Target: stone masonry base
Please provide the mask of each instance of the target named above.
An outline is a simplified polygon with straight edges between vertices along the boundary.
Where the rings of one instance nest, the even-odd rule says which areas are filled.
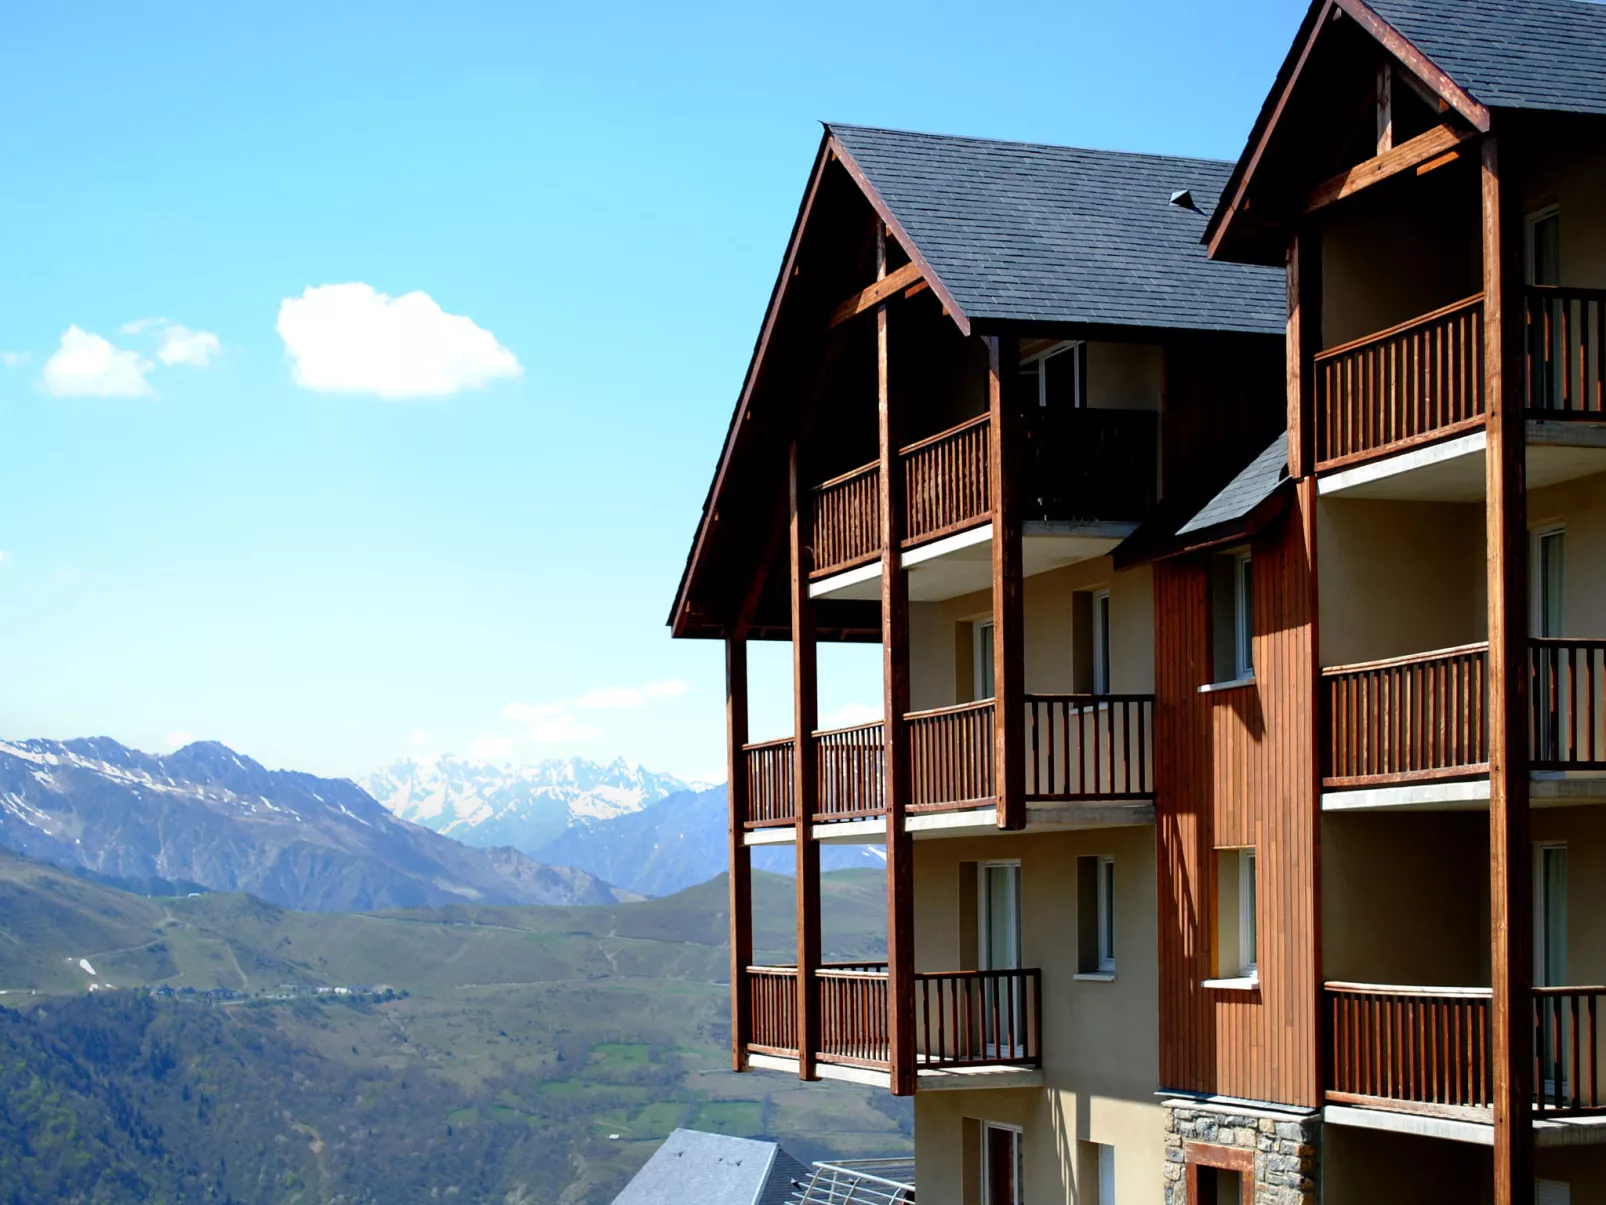
[[[1203,1205],[1188,1200],[1188,1163],[1216,1166],[1236,1164],[1247,1169],[1252,1158],[1253,1176],[1244,1171],[1244,1180],[1252,1180],[1254,1205],[1315,1205],[1319,1201],[1321,1114],[1302,1115],[1286,1111],[1258,1110],[1249,1105],[1208,1103],[1174,1098],[1165,1102],[1165,1205]]]

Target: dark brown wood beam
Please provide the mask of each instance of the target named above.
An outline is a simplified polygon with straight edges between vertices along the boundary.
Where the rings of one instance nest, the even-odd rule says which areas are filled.
[[[1457,149],[1462,144],[1478,136],[1474,130],[1457,130],[1447,125],[1440,125],[1343,172],[1315,187],[1307,196],[1303,212],[1308,215],[1383,181]]]
[[[748,1070],[747,1048],[752,1034],[751,1001],[746,969],[752,962],[751,852],[745,841],[745,819],[749,812],[744,746],[748,740],[747,649],[745,635],[725,640],[726,664],[727,787],[729,814],[729,887],[732,1069],[737,1072]]]
[[[1487,585],[1490,690],[1488,704],[1493,1105],[1495,1205],[1533,1205],[1534,1193],[1532,1109],[1534,1066],[1531,855],[1530,851],[1527,678],[1527,549],[1524,429],[1520,376],[1522,356],[1522,207],[1509,145],[1491,135],[1482,143],[1481,176],[1485,340]]]
[[[916,1092],[913,873],[913,844],[905,823],[911,790],[909,749],[906,716],[910,708],[909,604],[907,576],[902,566],[901,545],[906,523],[904,490],[897,488],[880,490],[880,524],[882,539],[882,628],[885,803],[887,812],[886,856],[890,1085],[893,1095],[908,1096]],[[881,482],[897,482],[903,431],[900,414],[894,410],[889,384],[889,312],[884,302],[877,310],[877,354],[879,458]],[[877,274],[890,280],[885,268],[885,228],[878,229]]]
[[[1286,270],[1287,319],[1286,324],[1287,402],[1289,474],[1295,481],[1315,471],[1316,402],[1313,358],[1320,345],[1321,309],[1321,270],[1320,233],[1308,228],[1290,240]]]
[[[817,656],[813,606],[808,590],[812,558],[809,501],[805,485],[800,481],[799,448],[794,440],[789,458],[790,545],[794,715],[794,796],[797,813],[795,829],[796,868],[797,1022],[799,1076],[806,1080],[815,1078],[815,1055],[818,1050],[820,1029],[815,978],[821,957],[820,860],[818,843],[812,838],[811,819],[817,803],[817,766],[813,734],[818,725]]]
[[[1393,91],[1393,67],[1391,62],[1384,62],[1377,69],[1376,104],[1376,154],[1381,155],[1394,147],[1392,95]]]
[[[990,436],[989,465],[993,527],[992,560],[995,714],[995,771],[997,827],[1017,830],[1025,826],[1023,582],[1023,558],[1021,521],[1015,493],[1020,459],[1020,422],[1015,390],[1019,377],[1019,339],[988,336]]]
[[[1413,44],[1384,20],[1362,0],[1333,0],[1334,4],[1370,34],[1411,73],[1444,102],[1459,113],[1479,132],[1490,130],[1490,114],[1488,108],[1473,98]]]
[[[918,263],[911,262],[879,278],[871,285],[848,298],[833,310],[827,326],[833,328],[866,311],[876,307],[897,293],[911,286],[922,279],[922,272]]]

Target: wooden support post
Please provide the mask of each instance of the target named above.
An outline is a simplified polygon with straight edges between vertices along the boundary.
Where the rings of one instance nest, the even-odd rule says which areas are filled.
[[[743,747],[748,741],[747,648],[744,631],[725,638],[726,672],[727,769],[729,817],[729,886],[732,1070],[748,1070],[747,1050],[751,1035],[751,1001],[746,971],[752,960],[751,852],[745,841],[745,821],[749,811],[748,784]]]
[[[914,970],[913,845],[905,824],[912,783],[906,717],[910,704],[909,624],[908,584],[901,557],[906,505],[897,451],[902,442],[901,416],[894,411],[889,388],[888,311],[885,302],[877,310],[877,339],[880,494],[880,525],[882,540],[882,623],[885,804],[887,809],[886,856],[890,1084],[893,1095],[911,1095],[916,1091]],[[877,223],[877,277],[885,278],[885,227]]]
[[[1529,829],[1525,436],[1521,389],[1517,377],[1521,364],[1521,207],[1509,145],[1499,145],[1492,134],[1483,142],[1481,171],[1487,428],[1486,487],[1489,664],[1490,884],[1494,1154],[1494,1205],[1532,1205],[1534,1198],[1532,1117],[1534,1076],[1531,855]]]
[[[1025,826],[1025,752],[1022,530],[1016,495],[1020,465],[1020,418],[1017,393],[1019,360],[1018,339],[989,336],[987,340],[989,370],[990,454],[989,470],[993,534],[992,547],[992,578],[994,641],[995,735],[994,768],[997,797],[997,827],[1017,830]]]
[[[1318,450],[1316,431],[1319,420],[1313,365],[1314,356],[1321,346],[1321,233],[1308,226],[1290,240],[1286,263],[1287,320],[1286,329],[1288,465],[1291,479],[1297,480],[1314,472]]]
[[[813,1079],[820,1032],[816,975],[821,956],[820,871],[819,845],[812,837],[812,817],[817,806],[817,766],[813,733],[817,726],[817,652],[813,605],[808,590],[812,558],[809,501],[800,479],[798,445],[792,443],[789,460],[790,496],[790,548],[794,715],[794,796],[797,813],[795,829],[796,853],[797,1030],[800,1079]]]

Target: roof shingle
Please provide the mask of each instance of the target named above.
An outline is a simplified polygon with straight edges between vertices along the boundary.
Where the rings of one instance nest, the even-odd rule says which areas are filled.
[[[828,128],[875,189],[965,314],[971,319],[1123,325],[1281,334],[1284,328],[1284,277],[1278,270],[1209,261],[1199,239],[1232,165],[1221,162],[884,130],[832,124]],[[1173,192],[1191,190],[1197,209],[1170,204]]]
[[[1606,5],[1588,0],[1367,0],[1370,7],[1477,100],[1486,106],[1606,114]]]

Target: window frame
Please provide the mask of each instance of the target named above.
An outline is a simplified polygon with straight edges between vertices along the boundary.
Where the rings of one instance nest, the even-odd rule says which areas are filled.
[[[1049,361],[1069,355],[1073,377],[1072,390],[1072,405],[1074,409],[1088,408],[1088,400],[1085,395],[1086,353],[1087,342],[1083,340],[1065,340],[1021,359],[1022,371],[1029,365],[1034,366],[1038,407],[1045,410],[1048,404],[1046,367]]]
[[[1092,694],[1112,694],[1110,667],[1110,625],[1112,617],[1111,597],[1109,588],[1100,588],[1091,592]]]
[[[1539,637],[1560,637],[1565,633],[1548,631],[1548,607],[1549,583],[1546,571],[1546,541],[1560,540],[1561,598],[1558,606],[1560,625],[1565,630],[1566,622],[1565,596],[1566,592],[1566,523],[1556,522],[1534,527],[1531,531],[1531,548],[1530,557],[1532,585],[1530,601],[1532,634]]]
[[[1567,966],[1569,917],[1567,905],[1568,845],[1563,839],[1533,842],[1534,936],[1534,986],[1565,986],[1569,971]],[[1561,856],[1562,877],[1561,922],[1559,935],[1551,933],[1547,903],[1549,903],[1546,857],[1559,852]],[[1547,957],[1558,939],[1561,968],[1557,977],[1561,982],[1548,984],[1547,965],[1551,960]]]
[[[1239,928],[1238,957],[1240,978],[1258,980],[1258,882],[1256,877],[1258,868],[1257,850],[1253,846],[1238,849],[1238,922]]]
[[[1024,1127],[1010,1123],[982,1120],[980,1129],[981,1143],[980,1178],[982,1205],[1024,1205]],[[999,1202],[992,1200],[991,1179],[991,1148],[990,1136],[994,1131],[1011,1134],[1011,1151],[1014,1163],[1013,1186],[1013,1201]]]
[[[1560,206],[1555,202],[1525,214],[1524,241],[1526,283],[1531,285],[1548,283],[1550,287],[1560,287]],[[1541,225],[1550,220],[1556,221],[1557,280],[1553,282],[1541,282],[1536,279],[1538,275],[1538,260],[1536,236]]]
[[[1116,974],[1114,876],[1115,860],[1113,855],[1098,855],[1096,883],[1098,907],[1097,928],[1097,969],[1099,974],[1112,975]]]
[[[1021,862],[1017,859],[994,859],[977,863],[977,925],[976,960],[978,970],[1019,970],[1024,964],[1022,936],[1022,903]],[[1010,894],[1012,912],[1010,918],[1010,937],[1015,959],[1013,967],[1002,967],[995,964],[991,944],[991,904],[988,879],[989,871],[1007,869],[1010,873],[1012,890]]]
[[[972,621],[972,643],[973,665],[972,693],[976,702],[996,698],[996,683],[993,679],[995,670],[993,651],[996,634],[994,617],[986,616]],[[984,631],[989,634],[984,642],[982,637]],[[991,687],[984,690],[984,683]]]
[[[1234,554],[1233,579],[1234,614],[1233,618],[1235,678],[1239,681],[1248,681],[1254,679],[1253,642],[1253,600],[1252,551],[1242,551]]]

